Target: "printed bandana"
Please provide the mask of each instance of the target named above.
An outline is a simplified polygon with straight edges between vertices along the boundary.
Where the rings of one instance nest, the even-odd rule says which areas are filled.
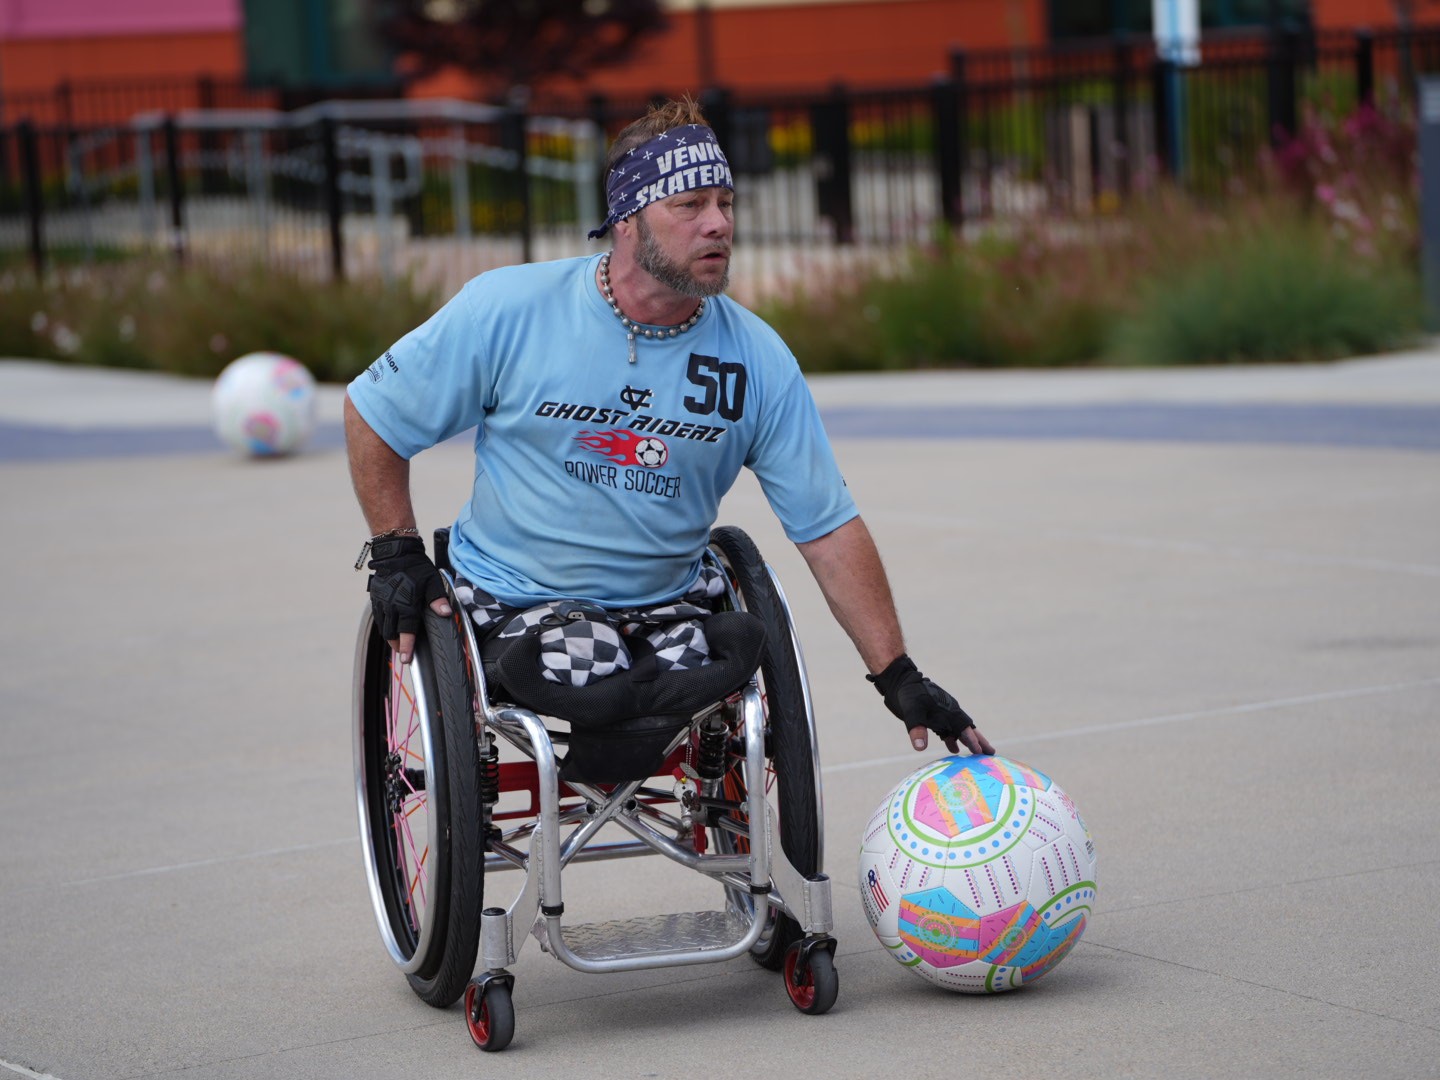
[[[715,186],[734,190],[733,178],[726,158],[717,141],[713,130],[703,125],[690,124],[665,131],[646,143],[630,150],[610,171],[606,187],[609,213],[603,225],[587,234],[591,240],[602,237],[612,225],[640,211],[645,206],[685,191]]]

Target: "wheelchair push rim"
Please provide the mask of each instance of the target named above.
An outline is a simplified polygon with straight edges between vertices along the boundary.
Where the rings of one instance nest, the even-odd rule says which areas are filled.
[[[767,740],[765,798],[775,816],[781,848],[800,874],[809,875],[823,870],[823,810],[813,706],[789,604],[774,573],[744,531],[726,525],[712,531],[710,549],[730,583],[734,602],[766,622],[767,646],[758,677],[766,714]],[[803,933],[793,918],[773,908],[761,937],[752,950],[754,960],[774,971],[782,968],[785,949]],[[747,786],[739,758],[734,758],[725,780],[725,798],[743,802]],[[741,889],[727,888],[727,904],[738,914],[748,918],[757,899]],[[745,851],[745,840],[715,832],[715,840],[722,851]]]
[[[387,644],[379,638],[372,617],[363,617],[357,650],[353,742],[357,807],[368,889],[382,941],[393,962],[407,975],[419,972],[426,964],[435,941],[440,888],[442,810],[435,802],[444,785],[443,770],[428,717],[433,715],[420,671],[426,660],[419,648],[410,665],[398,665]]]

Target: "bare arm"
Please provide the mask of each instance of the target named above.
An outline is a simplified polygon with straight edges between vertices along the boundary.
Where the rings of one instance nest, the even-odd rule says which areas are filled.
[[[871,674],[878,674],[906,651],[888,579],[872,536],[861,518],[857,517],[824,536],[798,545],[834,616],[850,638]],[[957,739],[973,753],[993,753],[993,747],[978,729],[970,726]],[[923,725],[908,729],[915,750],[926,749],[929,731]],[[956,738],[945,739],[951,753],[959,751]]]
[[[380,438],[355,408],[347,394],[344,403],[344,422],[348,460],[353,488],[372,536],[396,530],[416,528],[416,522],[409,484],[410,464]],[[390,645],[403,664],[413,655],[415,634],[401,633]],[[451,615],[450,605],[442,597],[429,606],[440,615]]]
[[[874,541],[862,519],[857,517],[828,534],[797,546],[820,587],[833,615],[851,639],[870,673],[877,674],[906,650],[887,576]]]
[[[344,424],[350,473],[354,490],[372,535],[398,529],[417,527],[409,487],[409,462],[396,453],[374,431],[356,409],[347,394],[344,401]]]

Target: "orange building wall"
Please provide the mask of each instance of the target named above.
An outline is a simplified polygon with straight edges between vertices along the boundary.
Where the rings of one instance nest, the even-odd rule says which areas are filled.
[[[218,78],[236,78],[244,75],[243,42],[239,33],[224,32],[126,36],[105,38],[75,37],[0,41],[0,77],[7,92],[19,92],[49,89],[63,81],[208,74]]]
[[[1311,0],[1314,23],[1317,27],[1352,29],[1365,28],[1380,29],[1391,28],[1396,25],[1395,10],[1391,0]],[[1440,4],[1433,0],[1418,0],[1415,6],[1417,22],[1430,24],[1440,17]]]
[[[855,87],[916,84],[946,70],[950,49],[983,50],[1042,44],[1046,37],[1046,0],[843,0],[774,6],[728,6],[709,10],[708,21],[714,82],[736,90],[816,90],[840,81]],[[0,93],[8,99],[39,91],[48,92],[61,82],[209,77],[224,81],[244,78],[245,62],[241,31],[0,40]],[[598,92],[625,97],[704,89],[698,14],[692,9],[671,12],[668,30],[648,42],[621,68],[598,70],[584,80],[558,79],[536,91],[569,96]],[[1394,26],[1392,0],[1311,0],[1317,27]],[[450,72],[415,87],[417,96],[476,97],[479,84],[463,72]],[[1440,20],[1440,0],[1417,0],[1417,19],[1430,25]]]
[[[1044,0],[867,0],[863,2],[815,3],[768,7],[739,7],[711,10],[708,16],[714,82],[732,89],[811,90],[842,81],[855,87],[915,84],[946,71],[951,47],[973,50],[1014,47],[1044,42],[1046,25]],[[704,85],[697,13],[679,10],[668,15],[669,28],[643,45],[621,68],[599,69],[585,80],[559,79],[537,89],[547,93],[569,95],[597,92],[625,96],[645,96],[656,91],[699,91]],[[415,87],[419,96],[468,96],[476,83],[459,73],[448,73]]]

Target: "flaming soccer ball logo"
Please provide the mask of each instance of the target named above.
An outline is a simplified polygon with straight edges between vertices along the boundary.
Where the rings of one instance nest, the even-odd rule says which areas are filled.
[[[602,456],[619,465],[658,468],[664,465],[668,459],[668,448],[661,439],[653,437],[642,437],[633,432],[622,429],[608,431],[583,431],[574,438],[587,449]]]

